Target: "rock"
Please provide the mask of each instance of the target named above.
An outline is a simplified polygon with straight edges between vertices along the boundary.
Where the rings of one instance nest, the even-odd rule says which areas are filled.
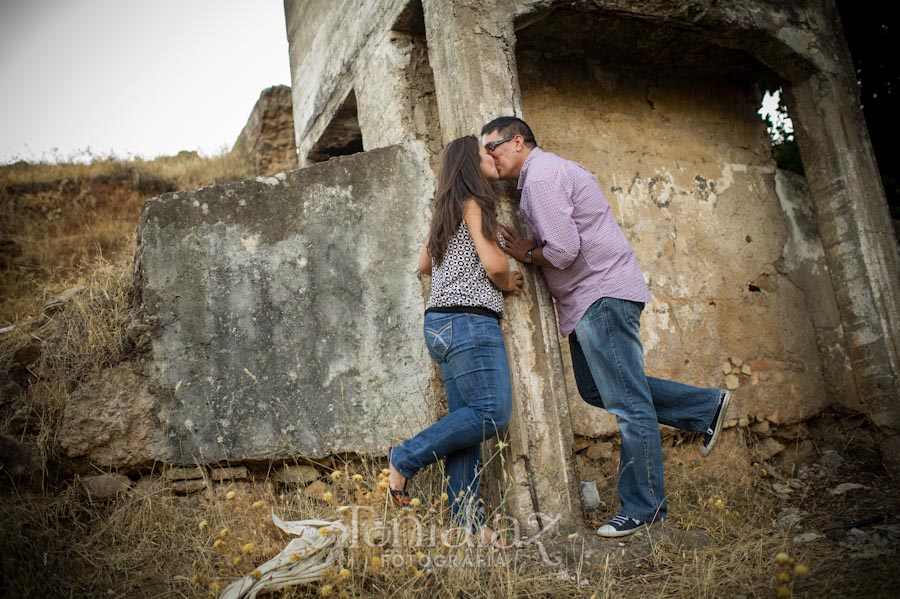
[[[768,420],[763,420],[753,424],[749,427],[751,431],[758,435],[763,437],[767,437],[771,436],[771,429]]]
[[[740,358],[733,356],[729,358],[730,363],[734,365],[735,367],[740,368],[744,363],[744,361]]]
[[[789,495],[794,491],[790,485],[781,483],[772,483],[772,488],[774,492],[778,495],[785,497]]]
[[[728,374],[725,378],[725,387],[729,390],[733,390],[737,389],[740,385],[740,380],[738,376],[734,374]]]
[[[128,362],[106,369],[82,385],[80,389],[68,396],[59,435],[60,447],[69,458],[89,458],[93,463],[108,468],[135,469],[152,464],[158,457],[169,455],[164,428],[159,419],[160,406],[147,387],[147,379],[134,373]]]
[[[246,467],[240,466],[236,467],[211,468],[210,472],[210,476],[213,481],[238,480],[244,480],[248,478],[248,471]]]
[[[153,340],[146,355],[148,379],[159,405],[149,414],[162,416],[144,441],[161,441],[141,454],[166,462],[220,463],[238,456],[245,460],[289,459],[300,455],[317,460],[336,453],[373,454],[384,451],[392,439],[411,437],[433,418],[431,402],[422,401],[423,374],[430,377],[429,357],[421,338],[421,315],[400,307],[421,304],[421,285],[408,266],[415,261],[426,216],[421,199],[433,196],[433,174],[423,144],[411,142],[332,159],[314,167],[159,196],[143,202],[135,259],[135,291],[144,323],[153,324]],[[87,440],[79,440],[71,450],[84,453]]]
[[[752,369],[750,365],[748,364],[744,364],[741,368],[741,373],[745,375],[751,375],[752,373]]]
[[[586,482],[582,481],[580,484],[582,492],[583,501],[585,509],[589,511],[595,510],[600,506],[601,502],[597,487],[594,482]]]
[[[793,543],[800,544],[813,542],[821,538],[821,535],[815,532],[806,532],[793,537]]]
[[[9,476],[15,480],[30,480],[41,475],[43,468],[43,462],[38,447],[32,443],[21,441],[16,437],[9,435],[0,435],[0,476],[5,477]]]
[[[867,488],[866,486],[861,484],[855,483],[845,482],[847,483],[842,483],[831,489],[828,490],[831,495],[842,495],[850,491]]]
[[[204,473],[200,468],[194,467],[184,467],[182,468],[171,468],[165,471],[163,475],[164,480],[169,481],[189,480],[204,479]]]
[[[587,448],[593,444],[593,439],[585,437],[578,435],[576,435],[574,439],[573,446],[573,451],[577,452],[581,451]]]
[[[257,175],[267,175],[281,171],[295,169],[299,166],[295,148],[294,127],[291,88],[286,86],[274,86],[263,90],[245,126],[234,145],[231,151],[238,154],[251,165]]]
[[[313,482],[317,480],[319,476],[319,472],[314,467],[307,465],[294,465],[290,466],[286,466],[276,471],[274,477],[277,482],[284,484],[300,484],[305,485]]]
[[[781,426],[773,431],[773,436],[774,436],[783,441],[794,441],[808,437],[809,433],[807,426],[803,423],[797,423],[791,425]]]
[[[597,441],[588,448],[586,452],[587,457],[594,460],[609,460],[613,458],[614,448],[613,444],[609,442],[605,442]]]
[[[82,285],[79,285],[66,290],[55,297],[45,304],[43,308],[44,314],[49,315],[56,313],[63,309],[67,303],[79,294],[85,291],[86,287]]]
[[[794,507],[783,509],[777,516],[777,522],[780,527],[785,528],[793,527],[797,525],[802,521],[803,517],[806,513]]]
[[[836,450],[827,450],[822,453],[822,456],[819,461],[822,465],[829,469],[834,470],[840,467],[844,462],[844,460]]]
[[[113,500],[119,495],[128,492],[131,488],[132,482],[128,477],[120,474],[110,473],[106,474],[85,477],[80,480],[83,489],[91,500],[102,501]]]
[[[731,373],[733,368],[731,363],[727,361],[722,363],[721,368],[723,375],[727,375]]]
[[[762,461],[767,461],[785,449],[785,446],[774,439],[769,437],[762,440],[757,447],[757,460]]]
[[[205,490],[207,488],[205,480],[179,480],[171,483],[169,488],[175,493],[183,495],[195,493]]]

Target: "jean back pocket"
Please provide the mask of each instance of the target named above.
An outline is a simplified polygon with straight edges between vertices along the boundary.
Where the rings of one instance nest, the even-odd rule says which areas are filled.
[[[440,360],[444,358],[449,350],[452,342],[452,333],[453,335],[452,321],[448,321],[444,324],[436,329],[425,325],[425,333],[426,345],[434,360]],[[434,324],[439,325],[440,321]]]

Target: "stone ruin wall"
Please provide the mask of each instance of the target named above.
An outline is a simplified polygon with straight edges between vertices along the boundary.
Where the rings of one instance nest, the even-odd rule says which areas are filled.
[[[807,419],[832,402],[854,402],[855,392],[842,345],[840,323],[802,177],[776,172],[764,126],[756,112],[760,101],[749,86],[690,77],[659,78],[573,60],[521,53],[517,57],[524,115],[544,149],[576,161],[595,173],[644,270],[653,296],[641,320],[647,370],[651,375],[711,387],[726,385],[726,374],[739,374],[727,383],[740,385],[730,416],[747,422],[756,419],[784,425]],[[566,354],[566,370],[574,432],[587,436],[609,435],[617,431],[613,416],[584,404],[578,395]],[[790,191],[776,192],[776,178],[794,182]],[[737,363],[725,373],[730,357]]]
[[[294,137],[294,126],[290,86],[274,86],[264,90],[253,108],[250,116],[232,148],[232,153],[238,154],[252,166],[254,173],[258,176],[270,175],[281,171],[294,169],[298,167]]]

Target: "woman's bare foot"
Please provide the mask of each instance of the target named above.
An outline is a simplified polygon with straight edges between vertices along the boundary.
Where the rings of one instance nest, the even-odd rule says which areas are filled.
[[[500,534],[489,527],[486,526],[481,529],[481,540],[483,544],[495,549],[504,549],[510,546],[502,539]]]
[[[410,501],[409,493],[407,491],[408,479],[397,470],[392,464],[391,459],[392,448],[388,449],[388,459],[389,475],[388,479],[389,487],[389,494],[394,503],[401,507],[409,506]]]

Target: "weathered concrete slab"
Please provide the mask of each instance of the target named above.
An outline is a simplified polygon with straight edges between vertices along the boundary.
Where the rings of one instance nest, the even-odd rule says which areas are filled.
[[[406,438],[432,420],[424,394],[430,372],[420,333],[423,299],[415,268],[417,247],[424,235],[427,203],[433,194],[433,177],[422,145],[410,144],[363,153],[275,176],[160,196],[145,203],[139,226],[135,280],[145,319],[153,326],[152,359],[147,360],[151,389],[160,400],[160,419],[166,431],[165,448],[157,458],[169,462],[205,462],[302,455],[316,458],[338,452],[381,452],[392,438]]]

